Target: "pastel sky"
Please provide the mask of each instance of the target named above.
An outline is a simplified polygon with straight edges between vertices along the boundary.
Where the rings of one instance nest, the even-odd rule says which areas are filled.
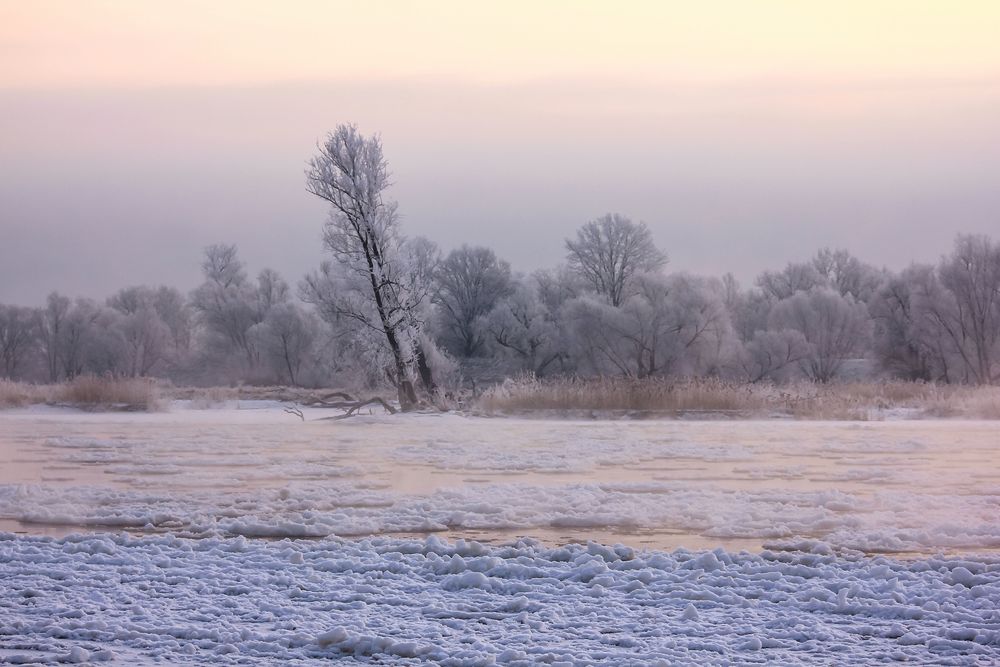
[[[201,2],[0,0],[0,302],[38,304],[50,290],[101,298],[123,285],[168,283],[188,290],[197,283],[201,247],[212,242],[237,242],[252,271],[271,265],[293,282],[322,258],[320,235],[326,209],[303,190],[303,170],[317,140],[340,121],[382,134],[407,234],[427,235],[447,249],[466,243],[490,245],[522,271],[556,264],[563,256],[562,240],[586,220],[612,210],[646,221],[676,269],[715,274],[731,270],[748,283],[758,271],[811,255],[820,246],[846,247],[868,261],[898,269],[913,260],[935,261],[957,232],[1000,233],[1000,2],[914,0],[635,2]]]

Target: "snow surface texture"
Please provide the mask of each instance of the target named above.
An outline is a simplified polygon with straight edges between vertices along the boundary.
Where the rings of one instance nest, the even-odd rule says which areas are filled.
[[[375,535],[421,536],[432,532],[495,542],[527,534],[553,544],[591,539],[665,549],[725,547],[730,550],[793,547],[800,540],[823,540],[840,551],[919,554],[984,552],[1000,549],[1000,466],[995,465],[1000,438],[995,422],[943,422],[810,423],[806,422],[603,422],[465,418],[457,416],[407,415],[363,417],[343,422],[301,422],[266,402],[255,409],[183,410],[160,414],[83,414],[75,411],[29,410],[0,412],[0,529],[34,533],[116,528],[193,536],[310,537]]]
[[[248,660],[292,664],[352,656],[380,664],[413,664],[430,661],[453,665],[608,664],[883,664],[896,659],[936,665],[990,665],[1000,660],[1000,558],[895,560],[882,557],[836,557],[821,543],[808,543],[811,553],[642,552],[593,544],[549,548],[529,539],[494,547],[466,541],[372,539],[357,541],[268,541],[240,538],[190,540],[172,536],[76,535],[58,539],[0,533],[0,661],[142,663],[142,658],[170,663],[245,664]]]

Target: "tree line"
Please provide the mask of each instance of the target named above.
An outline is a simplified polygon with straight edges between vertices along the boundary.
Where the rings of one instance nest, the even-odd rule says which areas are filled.
[[[586,223],[565,244],[564,262],[554,268],[521,275],[489,248],[464,245],[445,255],[432,240],[402,235],[396,203],[388,199],[389,173],[379,137],[362,135],[354,125],[341,125],[321,143],[306,172],[306,190],[331,205],[323,240],[330,257],[293,287],[274,271],[266,268],[251,278],[234,245],[213,245],[204,250],[203,282],[188,295],[170,287],[128,286],[101,302],[52,293],[41,308],[0,305],[0,375],[12,379],[52,383],[86,373],[165,377],[179,384],[278,383],[311,386],[358,385],[394,387],[403,409],[419,404],[422,395],[526,373],[538,376],[720,377],[749,382],[784,382],[801,378],[824,384],[844,377],[888,377],[943,383],[996,384],[1000,379],[1000,245],[987,236],[961,235],[937,264],[914,264],[898,273],[873,266],[842,250],[821,249],[812,258],[760,274],[751,286],[741,286],[731,274],[718,278],[669,271],[669,256],[657,247],[648,226],[613,212]]]

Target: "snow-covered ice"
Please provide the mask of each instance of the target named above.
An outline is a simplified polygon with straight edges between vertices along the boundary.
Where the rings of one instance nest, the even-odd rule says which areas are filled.
[[[94,414],[40,408],[0,412],[0,530],[0,580],[0,663],[302,664],[352,656],[381,664],[817,664],[881,664],[895,659],[930,664],[996,664],[1000,659],[1000,438],[995,423],[942,421],[850,423],[519,420],[426,415],[367,416],[342,422],[299,422],[267,403],[216,410],[178,410],[156,414]]]
[[[837,548],[876,553],[988,552],[1000,548],[1000,466],[996,465],[1000,431],[992,422],[907,421],[862,423],[625,421],[611,422],[465,418],[452,415],[406,415],[365,417],[343,422],[300,422],[271,404],[253,405],[261,409],[189,410],[143,415],[24,410],[0,414],[0,530],[55,534],[108,527],[204,536],[299,537],[439,534],[493,541],[528,535],[552,544],[589,539],[661,548],[760,549],[802,539],[821,539]]]
[[[942,665],[989,665],[1000,659],[1000,558],[935,558],[904,561],[879,557],[837,557],[821,542],[808,545],[812,552],[649,552],[592,544],[549,548],[529,539],[498,547],[463,541],[373,539],[306,541],[269,541],[240,538],[181,539],[173,536],[73,535],[61,539],[0,535],[0,659],[134,663],[139,656],[168,663],[243,664],[247,661],[292,664],[352,656],[383,664],[430,662],[459,665],[602,664],[881,664],[897,660]]]

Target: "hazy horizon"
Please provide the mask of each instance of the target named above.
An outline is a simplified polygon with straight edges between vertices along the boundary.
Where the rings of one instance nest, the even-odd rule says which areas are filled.
[[[198,284],[201,249],[212,242],[236,243],[252,272],[269,265],[294,283],[323,258],[320,236],[327,209],[304,189],[303,171],[318,139],[340,122],[356,122],[364,133],[382,133],[406,234],[427,236],[447,250],[465,243],[490,246],[517,270],[530,271],[563,261],[563,240],[583,223],[612,210],[646,222],[676,270],[715,275],[731,271],[748,284],[758,272],[808,257],[822,246],[844,247],[867,262],[899,270],[911,261],[936,262],[957,233],[995,233],[1000,227],[1000,46],[991,38],[1000,22],[1000,9],[975,3],[933,14],[934,3],[882,2],[802,7],[781,2],[756,11],[730,2],[700,8],[637,4],[618,11],[597,3],[468,7],[451,3],[368,5],[295,3],[284,10],[263,3],[175,4],[154,14],[124,3],[0,4],[0,134],[0,302],[38,305],[49,291],[99,298],[129,284],[170,284],[186,290]],[[371,54],[360,36],[381,41]],[[559,18],[572,10],[572,31]]]

